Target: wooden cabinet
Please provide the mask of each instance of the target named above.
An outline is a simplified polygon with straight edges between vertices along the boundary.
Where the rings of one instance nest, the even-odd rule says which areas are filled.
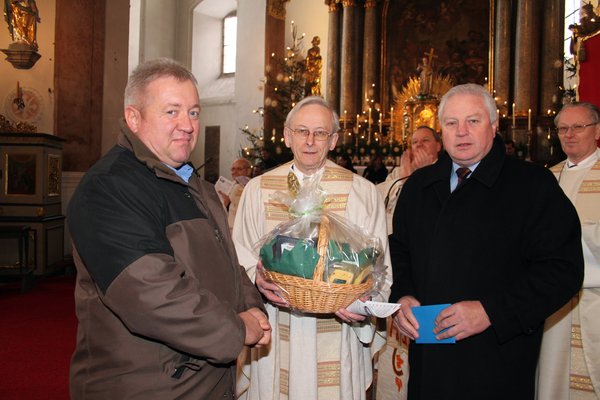
[[[63,260],[64,232],[64,217],[61,213],[62,147],[64,139],[48,134],[14,133],[0,133],[0,226],[29,226],[32,245],[30,246],[32,254],[30,258],[35,266],[34,271],[36,275],[46,274],[51,266]],[[15,258],[18,249],[12,249],[9,243],[0,244],[1,248],[8,248],[0,254],[0,265]]]

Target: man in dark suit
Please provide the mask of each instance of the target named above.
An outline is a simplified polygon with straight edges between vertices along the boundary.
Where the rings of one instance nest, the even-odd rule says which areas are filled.
[[[503,142],[496,133],[497,117],[495,101],[483,87],[473,84],[455,86],[442,99],[438,111],[445,153],[436,164],[416,170],[405,184],[398,201],[390,241],[394,278],[391,300],[402,303],[395,320],[401,332],[413,340],[423,334],[412,310],[415,306],[451,303],[434,318],[436,339],[456,338],[456,344],[418,344],[411,342],[409,353],[410,377],[408,387],[408,399],[533,399],[536,366],[545,318],[566,303],[581,287],[583,276],[580,224],[575,210],[558,185],[550,172],[539,166],[506,156]]]

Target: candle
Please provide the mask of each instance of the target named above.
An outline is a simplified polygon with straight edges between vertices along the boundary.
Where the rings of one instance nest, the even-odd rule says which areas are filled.
[[[276,138],[276,130],[274,127],[272,130],[272,141],[275,142]]]
[[[373,108],[369,107],[368,124],[368,128],[371,129],[372,119],[372,109]]]
[[[344,131],[346,130],[347,126],[347,110],[344,110],[344,126],[343,124]]]
[[[393,137],[394,125],[394,107],[391,107],[390,116],[390,135],[391,139]]]
[[[528,131],[531,131],[531,109],[528,109]]]
[[[512,125],[513,127],[516,126],[516,107],[514,102],[512,105]]]

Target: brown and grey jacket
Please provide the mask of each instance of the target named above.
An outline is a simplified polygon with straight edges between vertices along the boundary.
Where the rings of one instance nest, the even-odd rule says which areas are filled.
[[[263,307],[260,296],[238,263],[224,212],[213,187],[193,174],[188,184],[162,163],[122,124],[122,132],[117,145],[86,173],[70,202],[68,213],[68,224],[74,244],[74,257],[78,274],[75,295],[77,317],[79,321],[76,349],[71,362],[71,398],[76,399],[221,399],[234,397],[235,361],[244,344],[245,328],[237,313],[252,307]]]

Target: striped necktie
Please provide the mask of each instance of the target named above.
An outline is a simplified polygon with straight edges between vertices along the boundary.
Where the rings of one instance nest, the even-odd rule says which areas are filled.
[[[469,168],[463,167],[461,167],[456,170],[456,173],[458,178],[458,182],[456,188],[460,187],[464,182],[467,178],[471,171]]]

